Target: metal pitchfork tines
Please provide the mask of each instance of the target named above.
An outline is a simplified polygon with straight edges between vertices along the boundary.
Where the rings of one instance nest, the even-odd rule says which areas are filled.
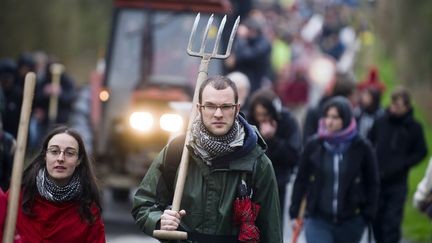
[[[237,18],[233,27],[227,47],[226,54],[217,54],[222,34],[226,21],[226,15],[222,20],[218,30],[214,46],[212,53],[206,53],[205,50],[208,33],[213,20],[213,13],[209,18],[201,43],[199,52],[192,51],[192,46],[198,24],[200,18],[200,14],[197,14],[193,26],[187,49],[187,53],[192,56],[201,57],[201,61],[194,93],[192,104],[192,109],[186,133],[185,142],[183,149],[181,160],[179,166],[176,184],[173,198],[172,209],[174,211],[179,212],[181,204],[181,200],[186,179],[189,160],[189,152],[186,146],[190,138],[190,132],[193,121],[197,114],[197,107],[199,88],[203,82],[207,79],[208,67],[210,59],[226,59],[230,54],[234,39],[235,34],[239,25],[240,17]],[[194,235],[189,234],[186,232],[181,231],[153,230],[153,237],[166,240],[194,240]]]
[[[219,27],[214,46],[212,53],[205,53],[205,48],[209,30],[215,16],[212,14],[209,19],[205,30],[202,38],[201,45],[199,52],[192,51],[192,46],[195,36],[197,28],[200,18],[200,14],[198,13],[195,19],[189,40],[187,49],[187,53],[192,56],[200,57],[204,58],[225,59],[230,55],[231,50],[236,31],[239,25],[240,17],[237,18],[232,29],[226,52],[225,54],[217,54],[219,47],[220,41],[226,22],[226,14],[223,18]]]

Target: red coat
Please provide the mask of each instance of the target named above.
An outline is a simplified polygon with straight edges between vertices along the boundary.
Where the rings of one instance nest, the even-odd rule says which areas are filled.
[[[16,228],[21,237],[23,243],[37,243],[41,242],[50,243],[55,243],[59,242],[64,243],[104,243],[105,241],[104,225],[101,217],[97,218],[94,224],[90,225],[80,218],[78,205],[76,202],[56,203],[46,200],[39,196],[36,196],[32,212],[36,215],[34,218],[22,213],[22,207],[19,208]],[[91,211],[95,216],[98,212],[98,209],[94,206]]]
[[[5,228],[5,223],[7,212],[7,201],[8,199],[5,193],[0,189],[0,243],[2,242],[4,230]],[[17,232],[15,232],[14,243],[22,243],[22,242]]]

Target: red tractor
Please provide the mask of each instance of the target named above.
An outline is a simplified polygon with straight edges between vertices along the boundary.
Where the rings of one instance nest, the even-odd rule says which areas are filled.
[[[94,105],[100,116],[96,116],[95,156],[98,170],[105,186],[113,189],[116,198],[127,198],[128,191],[137,185],[145,174],[152,160],[173,136],[184,131],[192,103],[190,103],[198,72],[199,59],[190,57],[185,53],[191,29],[197,13],[201,13],[201,18],[206,19],[214,12],[215,18],[207,39],[214,40],[218,26],[224,14],[230,14],[231,5],[229,1],[205,0],[115,0],[110,39],[106,59],[106,69],[99,88],[101,98],[104,102]],[[210,66],[209,75],[222,74],[222,61],[214,60]],[[198,26],[198,33],[202,33],[205,26]],[[201,43],[198,39],[193,43]]]

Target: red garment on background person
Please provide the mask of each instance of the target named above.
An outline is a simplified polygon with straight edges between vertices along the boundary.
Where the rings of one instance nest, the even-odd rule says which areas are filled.
[[[79,204],[75,202],[69,202],[57,203],[46,200],[40,196],[36,196],[32,211],[35,215],[34,217],[27,215],[22,212],[22,207],[18,207],[17,226],[17,230],[21,237],[23,243],[30,243],[49,242],[55,243],[59,242],[64,243],[106,243],[105,239],[104,226],[101,217],[98,217],[95,222],[91,225],[80,217],[79,212]],[[95,215],[99,214],[97,207],[95,205],[92,209],[92,213]]]
[[[292,106],[300,105],[304,105],[308,101],[309,93],[309,87],[307,82],[306,81],[298,80],[294,80],[296,81],[291,81],[280,84],[279,87],[277,87],[276,91],[283,102],[283,104],[289,107]]]
[[[359,90],[363,90],[367,88],[373,88],[378,90],[382,93],[384,92],[386,87],[384,83],[380,81],[379,76],[379,72],[377,67],[373,66],[371,68],[370,66],[368,73],[367,78],[358,84],[358,88]]]

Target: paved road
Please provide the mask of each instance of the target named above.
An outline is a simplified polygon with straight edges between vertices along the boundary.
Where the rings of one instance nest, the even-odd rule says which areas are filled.
[[[103,194],[103,201],[104,205],[103,215],[105,226],[106,237],[107,243],[155,243],[160,242],[147,236],[142,232],[139,229],[136,225],[130,213],[132,204],[131,199],[120,202],[113,200],[112,196],[110,191],[105,190]]]

